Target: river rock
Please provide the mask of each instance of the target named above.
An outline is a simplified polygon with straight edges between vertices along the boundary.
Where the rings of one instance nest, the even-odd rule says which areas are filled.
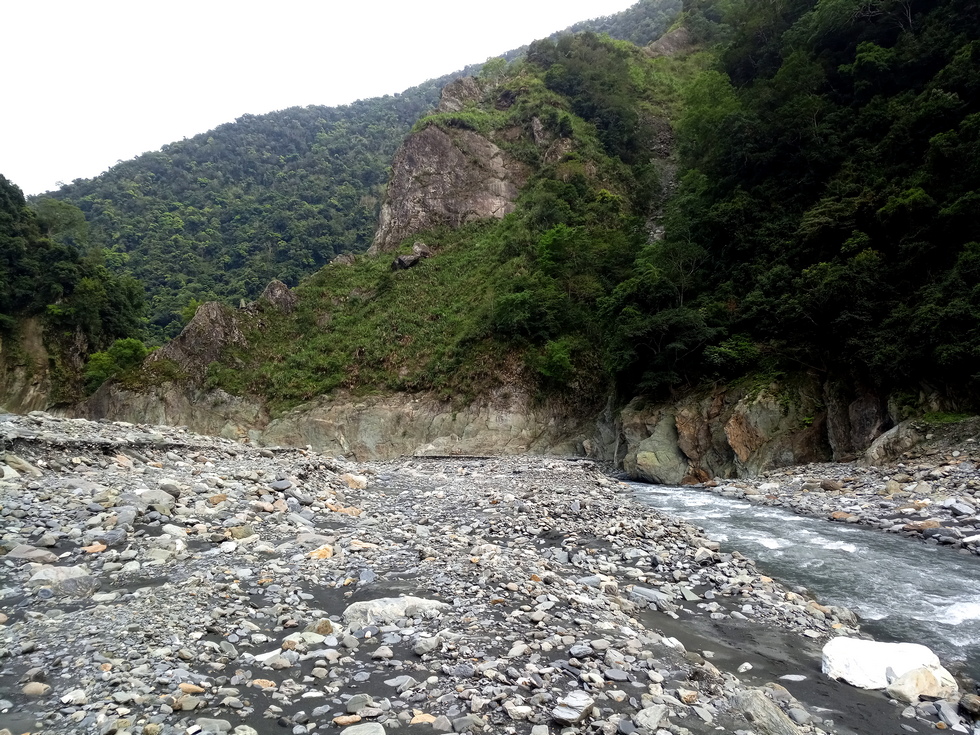
[[[560,723],[573,724],[583,721],[590,714],[595,703],[594,699],[585,692],[580,690],[574,690],[558,701],[558,706],[552,710],[552,717]]]
[[[909,643],[887,643],[840,636],[831,640],[823,647],[822,662],[822,671],[831,678],[842,680],[856,687],[867,689],[885,689],[891,681],[915,669],[922,667],[935,671],[940,670],[949,676],[941,666],[938,657],[925,645]]]
[[[347,607],[343,615],[344,620],[352,631],[362,628],[370,624],[381,623],[390,623],[400,619],[439,610],[448,607],[447,603],[410,596],[394,598],[385,598],[356,602]]]
[[[52,564],[57,561],[57,555],[45,549],[40,549],[24,544],[19,544],[6,553],[6,558],[13,559],[20,559],[41,564]]]
[[[957,694],[958,686],[952,675],[943,666],[936,667],[919,667],[906,672],[892,681],[886,688],[886,693],[897,700],[908,703],[916,703],[920,697],[926,697],[940,699]]]
[[[667,715],[667,707],[664,705],[655,705],[642,709],[633,715],[632,720],[639,727],[644,728],[650,732],[654,732],[659,728],[661,723]]]
[[[790,718],[773,702],[762,692],[758,690],[745,690],[736,695],[735,704],[741,710],[745,717],[753,726],[753,730],[763,735],[799,735],[800,731]]]

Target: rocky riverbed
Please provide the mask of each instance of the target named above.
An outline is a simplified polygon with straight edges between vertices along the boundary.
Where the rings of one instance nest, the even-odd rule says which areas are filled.
[[[907,707],[827,679],[819,673],[819,648],[833,635],[859,635],[854,615],[787,589],[757,572],[751,560],[726,551],[693,526],[668,518],[634,501],[626,487],[603,476],[591,462],[544,458],[418,458],[359,465],[297,449],[259,448],[172,428],[55,418],[36,412],[26,417],[0,416],[3,459],[0,471],[0,727],[12,733],[344,733],[348,735],[456,732],[521,733],[704,733],[720,731],[765,734],[922,732],[936,726],[968,731],[953,705]]]
[[[904,451],[894,460],[872,465],[862,463],[812,464],[770,471],[757,478],[732,481],[717,479],[702,486],[712,492],[764,505],[780,506],[798,513],[844,523],[857,524],[954,548],[970,554],[980,555],[980,446],[977,438],[980,433],[980,422],[964,422],[959,429],[949,428],[943,433],[932,434],[920,429],[922,443]]]

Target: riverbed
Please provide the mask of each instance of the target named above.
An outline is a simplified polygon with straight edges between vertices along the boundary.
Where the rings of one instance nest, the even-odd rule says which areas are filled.
[[[832,522],[721,495],[702,489],[634,484],[638,499],[661,511],[700,526],[727,550],[736,550],[757,561],[760,570],[792,588],[804,586],[823,603],[847,607],[860,616],[863,628],[880,640],[919,642],[929,646],[947,663],[980,680],[980,560],[971,554],[858,526]]]

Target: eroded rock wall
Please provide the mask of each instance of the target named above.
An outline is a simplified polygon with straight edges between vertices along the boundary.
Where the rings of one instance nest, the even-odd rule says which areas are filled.
[[[23,413],[47,407],[52,393],[52,378],[50,368],[50,356],[44,344],[42,325],[37,318],[29,318],[21,321],[16,335],[9,337],[0,337],[0,412]]]
[[[249,440],[263,445],[310,446],[316,451],[366,460],[386,459],[406,455],[483,455],[536,454],[583,455],[583,441],[591,429],[590,423],[572,420],[547,407],[533,408],[523,394],[500,392],[460,408],[432,394],[410,394],[400,393],[360,397],[340,393],[311,402],[271,421],[262,405],[218,391],[192,390],[168,384],[137,393],[110,384],[102,387],[77,413],[89,417],[143,423],[185,426],[197,433]]]
[[[528,172],[525,166],[514,159],[490,140],[471,130],[454,130],[450,133],[433,124],[409,137],[395,156],[386,198],[382,206],[378,230],[369,253],[374,254],[391,251],[405,238],[427,229],[441,225],[457,227],[469,222],[489,218],[501,218],[513,211],[520,187],[527,181]]]
[[[774,385],[761,389],[757,387],[730,387],[692,394],[663,403],[650,403],[642,399],[633,399],[613,420],[613,426],[604,420],[587,446],[593,456],[608,461],[616,461],[620,455],[622,468],[633,478],[664,484],[705,481],[714,477],[752,476],[767,468],[832,459],[832,453],[826,438],[826,417],[817,398],[819,384],[808,382],[792,388]]]

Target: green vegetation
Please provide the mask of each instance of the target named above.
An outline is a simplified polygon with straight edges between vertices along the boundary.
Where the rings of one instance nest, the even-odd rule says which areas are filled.
[[[143,295],[141,286],[131,278],[113,275],[105,265],[100,250],[86,249],[84,219],[75,207],[59,202],[42,201],[37,214],[29,208],[20,189],[0,175],[0,330],[9,332],[15,329],[18,319],[25,316],[42,315],[50,327],[70,338],[79,336],[90,349],[105,345],[120,337],[141,334]]]
[[[84,370],[87,390],[91,392],[95,390],[105,381],[135,368],[140,365],[148,353],[147,347],[139,340],[131,338],[117,340],[105,351],[99,351],[91,354]]]
[[[184,324],[181,315],[189,303],[219,300],[236,307],[241,299],[254,300],[270,280],[277,278],[292,286],[340,254],[364,252],[371,243],[392,157],[416,121],[437,104],[441,87],[455,77],[478,72],[479,64],[392,96],[363,100],[341,107],[308,106],[260,115],[246,115],[229,124],[119,164],[95,179],[75,181],[49,196],[79,206],[88,221],[91,243],[108,251],[107,260],[117,272],[134,277],[144,284],[148,295],[150,340],[158,344],[177,335]],[[679,0],[643,0],[627,12],[577,25],[576,31],[595,26],[620,37],[641,41],[658,37],[679,11]],[[503,60],[494,60],[487,72],[490,76]],[[505,59],[518,58],[521,49],[504,54]]]
[[[873,387],[884,397],[936,392],[963,407],[980,403],[980,92],[980,8],[967,0],[912,3],[895,0],[686,0],[681,19],[696,47],[671,58],[650,59],[634,44],[589,32],[554,37],[487,64],[480,73],[485,97],[457,111],[429,114],[444,78],[399,95],[334,109],[313,107],[251,117],[119,165],[99,179],[74,183],[37,206],[30,225],[54,258],[17,249],[0,315],[33,308],[96,337],[100,349],[131,333],[133,309],[108,305],[129,286],[107,289],[103,280],[39,266],[75,252],[74,268],[110,268],[144,279],[150,294],[151,330],[156,340],[174,335],[200,301],[253,299],[273,276],[295,287],[300,303],[290,316],[268,309],[241,313],[250,348],[236,348],[209,372],[211,385],[266,397],[279,409],[331,390],[433,390],[461,398],[509,383],[570,402],[595,403],[609,392],[655,396],[716,381],[748,381],[753,385],[802,371]],[[370,243],[392,156],[405,133],[431,125],[475,131],[491,138],[532,172],[511,216],[420,236],[436,253],[408,271],[390,272],[387,258],[323,267],[338,253],[360,253]],[[591,25],[645,43],[669,23],[671,3],[643,0],[626,13]],[[107,351],[93,365],[93,381],[116,364]]]
[[[929,424],[940,425],[954,424],[975,418],[974,414],[956,413],[932,412],[927,412],[922,416],[922,420]]]
[[[517,202],[517,211],[502,220],[474,223],[458,230],[430,232],[423,239],[437,254],[408,271],[390,272],[390,258],[360,259],[351,266],[331,265],[300,284],[298,309],[287,317],[264,312],[243,319],[252,326],[247,349],[237,348],[210,375],[211,384],[233,392],[268,396],[280,409],[340,387],[355,390],[436,390],[462,399],[509,381],[578,402],[593,402],[607,390],[614,366],[601,359],[611,331],[600,306],[632,272],[634,260],[646,239],[645,222],[660,182],[649,160],[630,163],[663,120],[647,113],[656,108],[657,72],[668,60],[651,61],[634,46],[587,34],[534,44],[526,60],[497,71],[498,83],[487,87],[486,99],[457,113],[437,113],[416,125],[466,126],[487,133],[519,129],[522,135],[497,140],[536,169]],[[556,161],[544,162],[542,153],[551,143],[534,144],[534,122],[550,142],[566,137],[575,149]],[[629,116],[630,126],[621,129],[611,124],[617,110]],[[565,71],[554,71],[559,55]]]
[[[952,0],[924,4],[849,0],[723,4],[698,0],[685,4],[686,19],[702,37],[717,43],[718,63],[687,86],[685,111],[677,127],[683,171],[667,217],[667,239],[647,246],[637,261],[636,275],[619,289],[616,303],[608,304],[619,324],[620,386],[660,389],[777,367],[800,368],[855,378],[886,392],[923,383],[962,400],[976,400],[980,386],[980,209],[980,13],[974,3]]]

